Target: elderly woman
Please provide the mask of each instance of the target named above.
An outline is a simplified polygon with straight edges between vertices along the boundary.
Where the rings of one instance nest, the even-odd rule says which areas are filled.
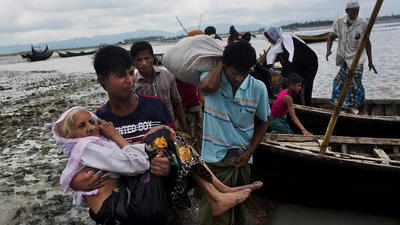
[[[278,59],[282,65],[282,71],[281,75],[285,77],[292,73],[295,73],[299,75],[303,78],[303,86],[301,94],[293,98],[295,104],[311,105],[313,83],[318,67],[318,58],[314,51],[304,43],[301,39],[290,33],[283,33],[280,27],[271,27],[264,30],[264,35],[271,44],[272,46],[266,56],[267,65],[271,65]]]

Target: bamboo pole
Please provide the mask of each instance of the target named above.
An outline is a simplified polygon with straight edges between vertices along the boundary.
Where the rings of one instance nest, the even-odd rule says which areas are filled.
[[[369,35],[375,22],[377,16],[382,5],[384,0],[377,0],[374,9],[370,18],[369,19],[368,25],[366,30],[357,49],[356,54],[353,59],[347,78],[341,91],[340,96],[334,109],[331,115],[331,118],[321,145],[320,152],[322,154],[324,154],[329,144],[330,138],[332,136],[338,117],[339,117],[340,109],[343,103],[348,89],[351,84],[354,77],[354,73],[357,66],[362,53],[369,38]]]

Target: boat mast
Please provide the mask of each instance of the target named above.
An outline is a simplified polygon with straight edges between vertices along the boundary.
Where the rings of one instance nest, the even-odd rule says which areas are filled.
[[[178,23],[181,27],[185,34],[186,36],[188,32],[187,30],[182,23],[178,17],[177,15],[176,18]]]

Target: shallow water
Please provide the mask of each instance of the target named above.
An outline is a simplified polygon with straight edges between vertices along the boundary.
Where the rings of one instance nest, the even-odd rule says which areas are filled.
[[[397,74],[400,70],[400,65],[399,61],[400,55],[400,46],[397,42],[400,38],[400,22],[394,23],[378,24],[374,27],[371,38],[374,64],[378,71],[378,74],[368,71],[366,64],[363,80],[364,85],[366,89],[366,97],[371,99],[386,98],[400,98],[400,91],[397,87],[400,81],[400,76]],[[50,71],[55,70],[64,73],[94,73],[92,62],[93,55],[67,58],[60,58],[56,53],[49,60],[36,62],[27,62],[19,56],[5,57],[0,57],[0,71],[4,71],[8,70],[15,71]],[[314,84],[314,97],[330,97],[332,82],[338,71],[338,67],[335,64],[336,41],[332,47],[333,52],[328,63],[325,59],[326,49],[326,43],[316,43],[308,45],[316,52],[319,58],[319,69]],[[258,53],[270,46],[262,35],[258,35],[250,41]],[[160,43],[158,42],[153,44],[155,53],[163,53],[173,45],[173,43]],[[312,29],[297,31],[298,34],[315,34],[327,31],[329,28]],[[6,86],[4,77],[4,73],[0,73],[0,86]],[[124,48],[129,49],[128,45]]]

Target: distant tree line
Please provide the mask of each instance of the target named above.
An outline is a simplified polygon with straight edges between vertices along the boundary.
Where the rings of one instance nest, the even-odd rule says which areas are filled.
[[[328,26],[333,24],[333,20],[316,20],[318,21],[314,21],[298,22],[289,24],[281,26],[282,29],[293,29],[302,28],[313,27],[324,26]],[[398,15],[392,14],[394,15],[388,16],[381,16],[376,19],[379,21],[385,21],[395,19],[400,19],[400,14]],[[262,29],[259,30],[262,31]]]
[[[146,37],[142,37],[126,39],[119,43],[120,44],[128,44],[138,41],[148,41],[163,40],[166,38],[162,36],[148,36]]]
[[[331,25],[333,22],[333,20],[316,20],[318,21],[313,21],[300,23],[298,22],[282,26],[282,29],[291,29],[302,28],[313,27],[324,26]]]
[[[398,15],[393,14],[390,16],[382,16],[377,18],[378,21],[382,21],[394,19],[400,19],[400,14]]]

